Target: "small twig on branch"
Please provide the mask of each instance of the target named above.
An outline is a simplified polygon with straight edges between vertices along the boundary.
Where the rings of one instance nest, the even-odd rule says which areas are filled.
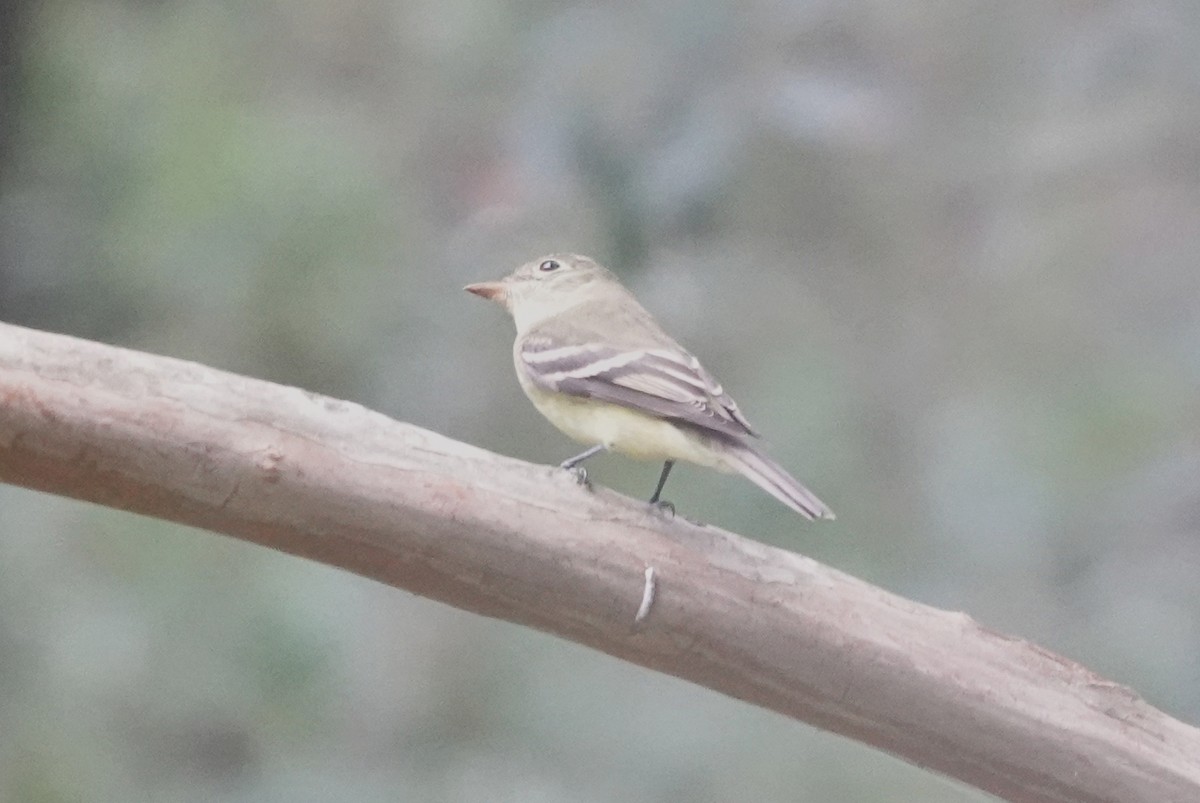
[[[656,571],[653,566],[647,566],[644,575],[644,584],[642,598],[634,619],[635,624],[639,624],[643,622],[649,614],[655,598],[657,582]]]
[[[644,504],[601,489],[588,492],[564,472],[498,456],[347,403],[181,361],[0,324],[0,480],[205,528],[345,569],[471,611],[540,629],[864,742],[1003,797],[1024,801],[1200,801],[1200,732],[1147,705],[1134,692],[1022,640],[992,632],[967,617],[908,601],[807,559],[720,530],[654,515]],[[642,602],[631,629],[630,609]]]

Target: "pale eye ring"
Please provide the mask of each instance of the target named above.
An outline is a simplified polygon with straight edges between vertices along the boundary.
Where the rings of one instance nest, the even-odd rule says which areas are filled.
[[[546,260],[539,265],[539,271],[548,272],[556,270],[561,267],[561,263],[555,260]]]

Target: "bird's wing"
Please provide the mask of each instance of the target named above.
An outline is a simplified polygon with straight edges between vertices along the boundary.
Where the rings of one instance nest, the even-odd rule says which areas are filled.
[[[733,400],[695,358],[664,335],[642,345],[613,344],[585,330],[550,324],[528,333],[517,346],[517,357],[528,378],[545,390],[612,403],[660,418],[687,423],[698,428],[740,438],[756,434]]]

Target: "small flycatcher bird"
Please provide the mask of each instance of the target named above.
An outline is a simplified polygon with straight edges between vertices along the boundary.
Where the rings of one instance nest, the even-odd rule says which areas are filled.
[[[665,461],[650,503],[660,504],[661,493],[675,461],[682,460],[728,472],[738,472],[808,519],[834,519],[833,511],[752,443],[757,434],[729,395],[696,358],[667,335],[614,274],[588,257],[557,253],[523,265],[501,280],[467,285],[465,290],[503,305],[514,319],[517,332],[513,356],[520,385],[538,410],[561,431],[591,448],[561,464],[587,478],[579,464],[605,449],[640,459]]]

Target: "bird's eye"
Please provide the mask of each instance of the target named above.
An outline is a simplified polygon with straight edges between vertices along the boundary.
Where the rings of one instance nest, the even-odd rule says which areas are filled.
[[[557,260],[546,260],[539,265],[539,270],[546,272],[550,272],[558,269],[562,266]]]

